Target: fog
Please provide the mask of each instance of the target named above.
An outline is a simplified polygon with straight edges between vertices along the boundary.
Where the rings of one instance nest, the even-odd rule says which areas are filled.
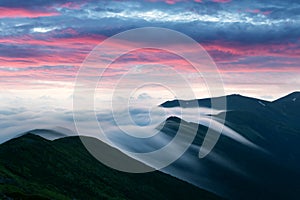
[[[155,168],[192,183],[202,188],[219,193],[223,193],[219,189],[227,189],[223,186],[215,190],[218,183],[206,174],[210,170],[205,162],[213,162],[215,165],[234,172],[244,177],[251,178],[238,165],[223,157],[217,152],[213,151],[209,153],[208,159],[204,162],[197,156],[200,149],[197,145],[193,144],[184,136],[186,127],[183,127],[183,135],[177,140],[160,131],[158,127],[164,123],[167,118],[175,116],[189,122],[206,126],[213,130],[222,130],[221,137],[226,137],[252,150],[264,152],[261,148],[230,128],[223,125],[220,121],[210,115],[220,114],[221,111],[204,108],[163,108],[158,106],[157,101],[153,104],[144,102],[126,107],[118,106],[112,109],[108,106],[99,109],[98,107],[94,110],[81,110],[74,113],[72,108],[52,106],[50,105],[55,105],[55,101],[50,99],[35,102],[16,104],[16,107],[9,106],[9,100],[5,106],[4,101],[0,110],[0,126],[1,132],[0,139],[0,143],[21,135],[30,131],[41,136],[51,140],[67,136],[83,135],[97,138],[117,148],[128,155],[137,159]],[[107,103],[103,102],[103,105],[110,105]],[[186,132],[191,131],[186,128]]]

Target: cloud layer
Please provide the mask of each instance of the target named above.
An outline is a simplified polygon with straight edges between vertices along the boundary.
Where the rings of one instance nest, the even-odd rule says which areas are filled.
[[[277,0],[266,2],[259,1],[201,0],[172,0],[124,1],[83,0],[43,1],[35,0],[27,1],[5,1],[0,2],[0,73],[1,77],[0,84],[3,88],[13,88],[24,87],[17,82],[31,82],[38,79],[39,83],[52,81],[72,83],[81,64],[92,49],[103,40],[115,34],[134,28],[150,26],[168,28],[179,31],[191,37],[205,48],[217,64],[220,71],[226,77],[234,72],[236,77],[241,73],[277,72],[292,73],[299,77],[300,49],[300,3],[294,0],[282,1]],[[157,62],[166,63],[181,69],[187,69],[186,64],[182,60],[173,58],[162,53],[150,55],[140,50],[139,54],[129,54],[122,60],[127,65],[148,62]],[[121,64],[114,72],[122,74]]]

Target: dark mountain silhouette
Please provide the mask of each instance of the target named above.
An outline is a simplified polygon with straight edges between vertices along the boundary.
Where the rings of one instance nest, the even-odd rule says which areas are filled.
[[[255,98],[247,97],[241,95],[235,94],[222,97],[216,97],[212,98],[216,101],[226,98],[226,109],[227,113],[231,111],[242,112],[245,114],[249,113],[254,113],[259,116],[276,120],[286,124],[291,127],[299,129],[300,128],[300,124],[298,119],[300,119],[300,114],[299,110],[300,106],[300,92],[293,92],[293,93],[271,102]],[[200,107],[211,108],[211,98],[207,98],[206,99],[186,100],[175,100],[164,102],[159,106],[166,108],[178,107],[187,108],[196,107],[194,106]]]
[[[65,131],[60,131],[49,129],[35,129],[33,130],[28,131],[32,134],[40,136],[46,139],[51,139],[51,140],[60,138],[65,137],[66,137],[69,135],[63,132]],[[28,134],[28,132],[23,133],[18,135],[20,138],[20,136]],[[74,136],[74,133],[73,134]]]
[[[188,180],[201,187],[207,189],[227,198],[232,199],[297,199],[300,195],[300,174],[299,170],[300,162],[300,128],[299,124],[300,116],[300,93],[296,92],[272,102],[236,95],[231,95],[227,96],[227,110],[211,117],[216,120],[222,119],[226,113],[225,126],[233,130],[240,136],[251,142],[252,146],[248,146],[232,138],[226,136],[222,134],[212,152],[204,159],[198,159],[197,154],[208,129],[209,128],[200,124],[191,123],[175,117],[169,117],[160,129],[172,138],[177,133],[179,125],[183,125],[185,133],[189,134],[191,128],[198,126],[197,133],[193,143],[194,144],[185,154],[182,159],[189,159],[193,163],[191,167],[185,170],[192,172],[183,174],[180,169],[184,167],[180,161],[176,161],[173,165],[169,167],[174,174],[183,179]],[[166,108],[181,106],[187,108],[195,101],[202,107],[210,107],[210,99],[183,101],[177,100],[167,102],[161,105]]]
[[[268,101],[250,97],[243,96],[238,94],[234,94],[226,96],[201,99],[187,100],[177,100],[179,99],[164,102],[160,106],[167,108],[175,107],[179,107],[188,108],[197,106],[210,108],[211,106],[211,99],[215,99],[216,100],[224,98],[226,98],[227,104],[227,109],[230,110],[242,110],[249,111],[249,110],[253,111],[253,108],[260,109],[263,107],[270,106],[283,107],[287,105],[300,105],[300,92],[294,92],[285,96],[274,101]]]

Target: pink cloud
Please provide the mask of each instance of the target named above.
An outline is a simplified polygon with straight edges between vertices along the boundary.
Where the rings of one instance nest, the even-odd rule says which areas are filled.
[[[277,44],[251,44],[245,45],[237,43],[229,42],[217,41],[216,41],[202,45],[208,52],[212,57],[216,63],[220,66],[220,71],[229,72],[227,71],[238,72],[299,72],[300,70],[297,60],[294,60],[299,58],[300,52],[299,48],[297,43]],[[278,62],[272,60],[266,60],[262,63],[260,60],[255,61],[255,57],[273,57],[278,59]],[[246,58],[252,58],[252,61],[243,64],[238,62]],[[276,64],[276,66],[274,66],[274,61]]]
[[[146,1],[153,2],[165,2],[166,4],[170,4],[171,5],[175,4],[179,2],[186,2],[190,0],[148,0]],[[201,0],[194,0],[194,2],[200,3],[204,1]]]
[[[0,7],[0,18],[31,18],[44,17],[60,15],[60,13],[55,11],[44,11],[30,10],[22,8],[12,8]]]
[[[292,72],[299,73],[300,71],[300,69],[293,67],[286,66],[284,63],[281,67],[274,67],[270,66],[266,67],[261,67],[258,63],[244,64],[239,64],[233,65],[229,63],[225,64],[218,64],[219,68],[219,71],[222,73],[232,72],[245,73],[267,72]]]
[[[86,57],[95,46],[106,38],[100,35],[82,36],[72,29],[68,30],[64,30],[73,36],[69,38],[55,38],[40,34],[38,40],[32,36],[26,35],[22,37],[13,38],[13,37],[0,38],[0,44],[10,44],[15,45],[17,49],[19,44],[25,51],[27,47],[40,49],[37,55],[33,54],[23,57],[18,54],[11,56],[4,56],[0,57],[0,66],[8,68],[10,67],[14,70],[0,70],[0,76],[4,77],[19,76],[29,76],[40,79],[41,78],[48,80],[58,80],[60,76],[66,76],[74,78],[78,69]],[[231,65],[240,58],[260,56],[270,56],[299,58],[300,51],[297,47],[297,43],[281,44],[252,44],[244,45],[237,43],[218,41],[208,43],[202,45],[209,52],[220,67],[220,72],[229,72],[227,71],[242,72],[271,71],[300,71],[295,67],[291,67],[293,63],[282,62],[282,67],[262,66],[261,68],[260,63],[240,64]],[[154,49],[139,49],[122,56],[109,67],[114,70],[107,71],[105,76],[113,76],[123,74],[124,67],[131,66],[156,63],[172,67],[180,72],[184,72],[191,73],[195,72],[189,63],[180,57],[165,51]],[[127,42],[114,41],[109,48],[105,51],[107,55],[114,55],[121,49],[126,48]],[[74,70],[54,68],[45,69],[41,66],[73,66]],[[86,75],[92,77],[97,76],[97,68],[95,67]],[[183,45],[179,47],[182,51],[190,52],[189,48]],[[110,56],[108,56],[106,61],[110,61]]]
[[[69,2],[65,3],[60,6],[61,8],[76,9],[80,9],[82,6],[82,4],[77,4],[73,2]]]
[[[181,2],[185,0],[149,0],[147,1],[154,2],[166,2],[164,3],[172,5],[178,2]]]
[[[249,56],[267,56],[288,57],[292,57],[296,58],[299,57],[300,53],[299,44],[295,43],[277,44],[248,44],[246,45],[232,42],[214,41],[203,45],[206,50],[210,52],[222,52],[227,54],[236,56],[240,57]]]
[[[29,35],[25,35],[21,37],[12,37],[0,38],[0,43],[9,44],[31,45],[50,46],[54,46],[68,48],[73,48],[85,46],[91,46],[91,48],[96,45],[98,44],[106,38],[103,36],[98,35],[80,36],[76,36],[68,38],[54,38],[40,39],[36,39],[33,37]],[[64,30],[63,33],[68,33],[75,34],[77,33],[73,31],[75,30]]]
[[[2,71],[0,69],[0,76],[6,76],[4,75],[31,73],[31,71],[23,70],[29,67],[52,66],[60,66],[64,65],[69,66],[79,67],[83,61],[92,49],[98,44],[106,38],[100,35],[93,35],[85,36],[77,35],[76,31],[69,29],[64,31],[75,35],[69,38],[56,38],[50,37],[45,34],[40,34],[38,39],[34,38],[33,36],[25,35],[21,37],[8,37],[0,38],[0,44],[9,45],[14,45],[18,52],[18,53],[10,55],[5,56],[5,54],[0,57],[0,67],[11,67],[15,69],[20,69],[22,70]],[[29,49],[40,49],[35,53]],[[32,73],[38,73],[40,72],[32,69]],[[32,52],[28,55],[26,55],[27,51]],[[24,50],[25,56],[21,55]]]
[[[256,9],[250,10],[252,9],[246,9],[246,12],[257,14],[269,15],[272,11],[261,11],[260,9]]]
[[[230,0],[212,0],[212,2],[219,3],[227,3],[232,1]]]

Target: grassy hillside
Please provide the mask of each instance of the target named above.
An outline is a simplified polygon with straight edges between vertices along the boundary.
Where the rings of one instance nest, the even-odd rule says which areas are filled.
[[[144,174],[132,174],[120,172],[107,167],[102,164],[92,157],[83,146],[78,137],[68,137],[54,141],[50,141],[32,134],[27,134],[0,145],[0,198],[3,199],[117,199],[203,199],[219,199],[217,196],[187,183],[158,171]]]

